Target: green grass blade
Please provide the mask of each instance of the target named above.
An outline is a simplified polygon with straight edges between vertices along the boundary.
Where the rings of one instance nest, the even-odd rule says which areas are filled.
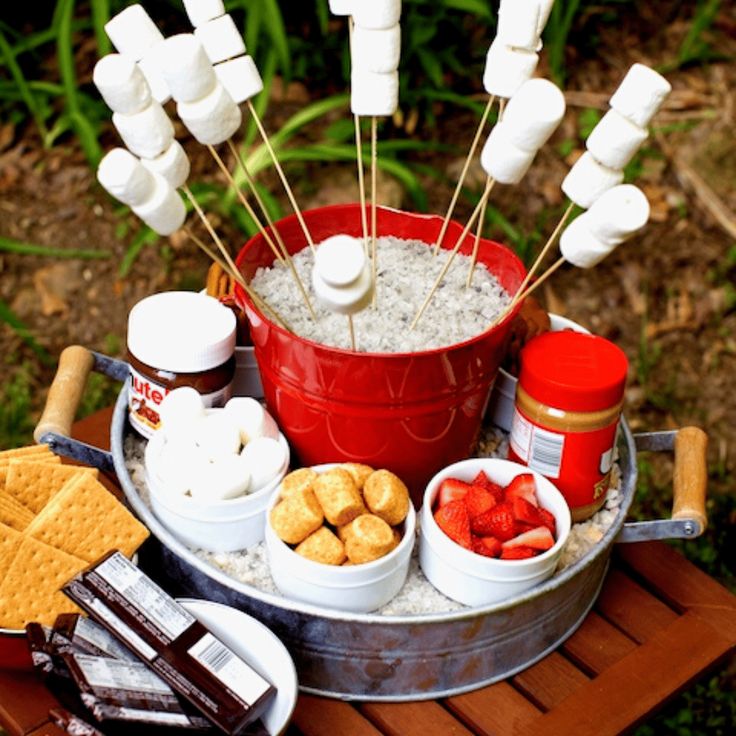
[[[16,56],[29,51],[33,51],[39,47],[56,40],[58,34],[56,29],[53,27],[24,36],[13,45],[13,51]],[[73,20],[71,27],[73,33],[89,30],[91,23],[89,19]]]
[[[92,22],[95,34],[97,44],[98,54],[101,57],[111,52],[112,46],[110,41],[105,31],[104,26],[110,19],[110,9],[109,0],[91,0],[91,4]]]
[[[263,13],[264,7],[261,0],[249,0],[245,23],[244,35],[248,53],[252,56],[256,56],[263,23]]]
[[[319,24],[320,30],[323,35],[327,34],[330,14],[327,0],[315,0],[315,9]]]
[[[442,0],[445,7],[463,12],[472,14],[478,17],[483,17],[487,18],[492,17],[488,6],[489,4],[483,0]]]
[[[48,247],[36,244],[27,243],[0,236],[0,252],[12,253],[17,255],[42,256],[63,259],[80,259],[87,260],[106,259],[111,257],[111,252],[102,250],[76,249],[67,249]]]
[[[7,303],[0,299],[0,321],[8,325],[18,336],[36,355],[43,364],[49,366],[53,365],[54,361],[47,351],[37,342],[30,329],[24,324]]]
[[[281,69],[284,75],[288,78],[291,76],[291,57],[283,17],[276,0],[260,0],[265,9],[263,17],[265,27],[269,35]]]
[[[156,243],[159,237],[153,230],[144,225],[134,238],[123,257],[119,266],[118,273],[120,278],[124,278],[128,275],[138,256],[145,246]]]
[[[467,108],[475,112],[480,116],[483,114],[487,101],[478,102],[466,96],[449,91],[427,89],[422,91],[422,97],[428,100],[452,103],[458,106]]]
[[[691,23],[687,34],[678,51],[678,62],[680,66],[708,55],[709,50],[707,45],[701,38],[703,33],[711,27],[717,15],[721,5],[721,0],[699,0],[694,17]]]

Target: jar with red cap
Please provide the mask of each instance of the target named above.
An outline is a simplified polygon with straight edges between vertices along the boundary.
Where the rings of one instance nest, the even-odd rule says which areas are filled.
[[[546,476],[557,486],[567,500],[574,522],[587,518],[602,506],[609,486],[617,433],[624,397],[628,361],[622,350],[605,338],[569,331],[547,333],[531,340],[522,351],[520,357],[521,364],[510,438],[509,457]]]

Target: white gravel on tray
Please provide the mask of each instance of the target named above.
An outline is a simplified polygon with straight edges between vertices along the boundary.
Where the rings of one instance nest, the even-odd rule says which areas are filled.
[[[446,263],[448,252],[443,250],[437,258],[432,255],[432,248],[418,240],[404,240],[390,236],[377,238],[377,309],[367,308],[353,316],[357,350],[382,353],[408,352],[454,345],[483,332],[510,301],[509,295],[481,263],[476,266],[471,287],[465,286],[471,260],[469,256],[458,254],[417,326],[412,331],[408,329],[440,271]],[[349,332],[345,315],[333,313],[319,306],[314,295],[311,275],[314,259],[308,247],[293,256],[293,261],[318,316],[316,324],[310,317],[291,273],[286,265],[277,262],[272,268],[259,268],[251,284],[266,301],[274,306],[298,335],[325,344],[346,349],[350,349]]]
[[[615,463],[612,473],[612,484],[603,508],[587,520],[573,525],[555,575],[582,558],[601,540],[616,518],[622,501],[620,469]],[[395,598],[376,612],[383,615],[411,615],[462,610],[464,606],[448,598],[435,589],[424,576],[418,565],[418,543],[414,549],[406,582]],[[214,553],[201,550],[192,550],[200,559],[229,575],[236,580],[263,591],[279,595],[270,575],[264,542],[252,548],[232,553]],[[145,440],[130,435],[126,438],[124,448],[127,468],[133,482],[144,501],[150,506],[148,489],[146,483],[143,463]],[[506,435],[498,429],[487,428],[480,439],[476,454],[480,457],[506,457],[508,442]]]

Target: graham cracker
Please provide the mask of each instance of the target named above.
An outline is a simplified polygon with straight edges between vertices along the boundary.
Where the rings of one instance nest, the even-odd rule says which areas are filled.
[[[13,560],[13,555],[22,538],[22,534],[20,532],[6,524],[0,522],[0,584],[4,578],[6,572]]]
[[[94,562],[107,552],[116,548],[129,558],[149,535],[147,528],[141,523],[97,480],[91,474],[82,474],[71,479],[46,505],[25,530],[26,534],[88,562]]]
[[[33,456],[34,458],[46,455],[53,455],[53,453],[47,444],[38,444],[29,446],[0,451],[0,463],[3,463],[12,459],[23,457],[29,457]]]
[[[39,513],[52,497],[71,479],[81,474],[88,474],[95,478],[99,477],[97,469],[91,468],[82,468],[77,466],[30,461],[21,459],[10,461],[5,484],[5,491],[34,514]]]
[[[39,454],[37,455],[27,456],[35,461],[44,463],[45,464],[61,464],[61,457],[51,454]],[[11,460],[21,459],[23,455],[18,458],[9,458],[3,461],[0,461],[0,490],[4,489],[7,476],[11,462]]]
[[[27,508],[18,502],[14,497],[3,491],[0,491],[0,523],[3,523],[19,531],[24,530],[33,519],[35,515]]]

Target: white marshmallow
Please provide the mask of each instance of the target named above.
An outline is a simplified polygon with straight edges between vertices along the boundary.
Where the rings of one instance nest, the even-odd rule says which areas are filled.
[[[242,120],[242,115],[239,107],[232,99],[223,86],[218,82],[213,90],[206,96],[195,102],[181,103],[177,104],[177,111],[182,121],[194,137],[201,143],[207,145],[216,145],[229,139],[240,127]]]
[[[329,0],[329,5],[330,11],[333,15],[342,16],[350,16],[353,12],[353,7],[356,1],[357,0]]]
[[[128,151],[122,148],[115,148],[105,155],[98,166],[97,175],[98,180],[105,190],[119,201],[127,205],[132,206],[143,204],[152,196],[155,186],[155,182],[151,173],[144,168],[139,160]]]
[[[114,112],[125,114],[131,114],[139,112],[147,107],[151,101],[151,92],[144,76],[133,60],[129,57],[118,54],[108,54],[96,63],[93,73],[93,81],[108,107]]]
[[[624,176],[623,171],[608,168],[599,163],[587,150],[574,164],[563,181],[561,187],[564,194],[573,202],[586,210],[606,191],[613,187],[622,183]]]
[[[498,15],[497,34],[496,38],[501,40],[504,44],[511,47],[535,51],[539,43],[539,25],[540,9],[538,0],[501,0]]]
[[[593,204],[588,212],[588,227],[591,233],[604,242],[618,242],[631,236],[645,226],[649,219],[650,211],[650,206],[645,194],[636,186],[629,184],[623,184],[609,189]]]
[[[357,280],[344,287],[333,287],[320,277],[317,268],[312,270],[312,283],[317,298],[320,304],[331,311],[348,315],[355,314],[368,306],[372,299],[373,292],[372,273],[367,261]]]
[[[503,122],[495,124],[481,152],[481,164],[486,173],[499,183],[508,184],[517,184],[527,172],[533,161],[536,151],[526,151],[518,148],[511,143],[508,130]]]
[[[213,64],[245,54],[246,47],[241,33],[230,15],[228,14],[209,21],[195,28],[194,35],[201,43],[211,63]]]
[[[200,394],[193,387],[180,387],[169,392],[164,398],[159,407],[159,413],[161,420],[161,431],[168,440],[175,440],[179,438],[187,438],[193,445],[197,424],[205,418],[205,408]]]
[[[242,56],[218,64],[214,67],[215,73],[219,81],[234,101],[239,104],[259,94],[263,89],[263,82],[255,63],[251,56]]]
[[[223,0],[183,0],[184,7],[191,24],[196,28],[211,20],[226,14]]]
[[[190,162],[186,153],[178,141],[174,140],[170,146],[161,154],[153,159],[141,159],[142,165],[152,173],[158,174],[168,181],[172,188],[177,189],[185,184],[190,172]]]
[[[623,169],[631,160],[636,152],[648,137],[647,130],[636,125],[614,110],[609,110],[594,128],[586,141],[586,148],[600,163],[613,169]]]
[[[610,99],[610,104],[612,108],[639,127],[646,128],[657,111],[671,91],[672,87],[666,79],[655,71],[644,65],[637,63],[632,65],[621,83]]]
[[[401,15],[401,0],[354,0],[352,10],[352,15],[355,25],[369,29],[387,29],[392,27],[398,23]]]
[[[273,439],[265,437],[260,437],[249,442],[241,452],[241,456],[251,476],[251,492],[256,492],[273,480],[284,470],[287,459],[285,451],[281,443]]]
[[[162,55],[166,49],[163,41],[157,44],[147,51],[143,57],[138,63],[138,67],[143,74],[149,86],[152,95],[154,99],[163,105],[171,99],[171,93],[162,72]]]
[[[274,419],[263,407],[260,402],[250,397],[236,397],[229,400],[225,406],[225,410],[239,426],[241,443],[244,445],[256,438],[264,436],[273,439],[279,439],[279,430]]]
[[[565,260],[574,265],[581,268],[590,268],[598,264],[613,251],[620,242],[603,242],[590,231],[589,211],[579,216],[565,228],[560,237],[560,251]]]
[[[399,65],[401,46],[401,37],[400,24],[396,25],[388,29],[373,30],[355,26],[352,36],[351,49],[352,68],[356,70],[380,73],[389,73],[395,71]]]
[[[338,288],[348,286],[356,281],[361,275],[366,264],[366,256],[364,246],[360,240],[346,235],[336,235],[328,238],[318,245],[315,257],[315,268],[320,278],[330,286]]]
[[[540,37],[547,23],[553,7],[555,0],[539,0],[539,15],[537,28],[537,32]]]
[[[207,473],[211,465],[203,454],[191,439],[177,438],[173,440],[166,440],[157,456],[153,457],[149,460],[148,450],[156,437],[163,436],[161,432],[157,432],[148,445],[146,455],[148,473],[153,469],[159,481],[163,490],[173,502],[180,502],[181,497],[190,493],[195,479]]]
[[[181,198],[165,179],[157,175],[153,175],[155,184],[153,194],[147,201],[140,205],[132,207],[134,213],[158,234],[166,236],[171,234],[180,228],[186,218],[186,209]]]
[[[504,126],[509,135],[509,140],[518,148],[529,151],[536,151],[544,145],[562,120],[566,107],[564,96],[558,87],[547,79],[530,79],[523,84],[508,102],[503,119]]]
[[[105,24],[105,30],[110,40],[117,51],[131,57],[134,61],[139,61],[151,47],[163,40],[163,36],[150,17],[140,4],[135,4],[124,9]]]
[[[359,70],[353,70],[351,76],[351,109],[354,114],[361,116],[390,116],[395,112],[398,106],[399,79],[398,72],[394,72],[386,74],[380,74]]]
[[[235,455],[239,453],[241,448],[240,431],[238,424],[230,414],[221,409],[215,409],[208,413],[204,420],[198,424],[195,439],[197,445],[211,462],[217,462],[219,458],[229,455]]]
[[[210,502],[221,501],[238,497],[246,494],[251,486],[251,476],[246,462],[238,455],[223,457],[201,468],[192,478],[190,484],[191,497],[199,501]]]
[[[212,66],[200,42],[191,34],[179,34],[165,39],[162,55],[162,63],[161,70],[172,95],[177,102],[194,102],[199,100],[212,92],[217,82]]]
[[[152,101],[146,109],[132,115],[123,115],[119,113],[113,113],[112,121],[127,148],[136,155],[145,158],[152,158],[157,156],[169,147],[174,138],[174,130],[171,121],[159,103]]]
[[[512,97],[522,84],[531,78],[537,66],[539,57],[536,52],[519,49],[512,49],[496,39],[491,45],[488,51],[483,79],[483,84],[488,94],[508,99]]]

